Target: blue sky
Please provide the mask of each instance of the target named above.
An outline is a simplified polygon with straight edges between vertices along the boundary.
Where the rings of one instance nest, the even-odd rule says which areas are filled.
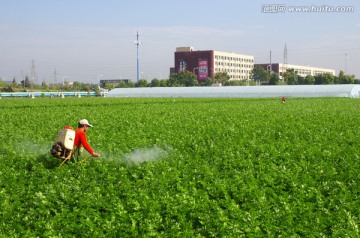
[[[139,52],[141,77],[150,80],[154,78],[168,78],[169,68],[173,66],[175,48],[181,46],[192,46],[197,50],[215,50],[243,54],[254,55],[256,63],[264,63],[269,61],[270,49],[272,53],[272,61],[282,63],[285,43],[288,51],[288,63],[336,69],[337,75],[340,69],[346,70],[346,52],[348,56],[347,72],[360,78],[360,2],[356,0],[332,1],[327,0],[317,1],[296,1],[258,0],[250,1],[228,0],[217,1],[211,0],[189,0],[175,1],[155,0],[151,1],[143,0],[31,0],[0,0],[0,78],[10,80],[15,77],[18,82],[26,75],[31,75],[31,61],[35,61],[38,82],[53,82],[55,68],[58,82],[63,80],[95,83],[99,79],[129,78],[136,80],[136,47],[134,43],[139,30],[141,43]],[[294,13],[287,10],[292,6],[327,6],[331,7],[346,6],[354,6],[354,11],[349,13],[323,12]],[[281,13],[264,13],[261,8],[268,4],[285,4],[285,11]]]

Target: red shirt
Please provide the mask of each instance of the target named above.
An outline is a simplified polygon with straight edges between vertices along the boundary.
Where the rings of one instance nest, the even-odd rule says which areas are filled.
[[[79,147],[83,146],[92,156],[94,152],[94,151],[90,146],[87,141],[86,135],[87,134],[78,128],[75,132],[75,136],[74,145],[75,147]]]

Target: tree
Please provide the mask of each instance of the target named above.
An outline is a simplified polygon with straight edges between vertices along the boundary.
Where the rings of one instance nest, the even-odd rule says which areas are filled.
[[[252,77],[254,81],[264,82],[268,82],[270,77],[269,72],[262,67],[260,66],[255,66],[251,71],[251,77]]]
[[[148,83],[146,79],[141,79],[136,83],[136,87],[147,87],[148,85]]]
[[[315,80],[314,76],[310,75],[306,75],[303,81],[303,84],[308,85],[313,85],[315,82]]]
[[[213,83],[214,82],[212,78],[208,77],[207,77],[204,82],[204,86],[211,86]]]
[[[160,85],[160,80],[156,78],[155,78],[150,82],[150,86],[153,87],[159,87]]]
[[[31,83],[27,75],[25,77],[25,82],[22,81],[22,84],[25,85],[25,88],[30,88],[31,87]]]
[[[346,75],[346,79],[344,80],[344,84],[346,81],[347,84],[351,84],[355,83],[355,75]]]
[[[179,73],[174,73],[170,75],[168,83],[168,86],[173,87],[178,87],[185,86],[182,83],[182,82],[179,76]]]
[[[168,86],[173,87],[177,87],[188,86],[186,87],[193,86],[197,86],[199,85],[196,75],[191,72],[184,70],[177,73],[173,74],[170,75],[168,82],[169,85]]]
[[[355,81],[355,75],[349,75],[343,74],[345,73],[341,70],[340,70],[338,78],[337,76],[338,80],[338,83],[343,84],[353,84]]]
[[[46,82],[42,82],[41,87],[43,89],[48,89],[48,84]]]
[[[6,82],[4,82],[1,78],[0,81],[0,88],[4,88],[8,86]]]
[[[15,88],[18,86],[15,76],[12,81],[12,82],[11,86]]]
[[[227,72],[217,72],[216,74],[215,72],[214,78],[214,82],[217,83],[221,83],[223,85],[227,85],[230,79],[229,74],[228,76]]]
[[[134,87],[137,85],[133,82],[130,81],[126,83],[127,87],[130,88]]]
[[[329,73],[325,73],[324,76],[324,80],[326,84],[334,84],[334,75]]]
[[[127,83],[123,81],[122,81],[115,87],[118,88],[125,88],[129,87]]]
[[[298,83],[298,76],[295,72],[294,69],[288,69],[287,71],[283,73],[283,78],[285,82],[289,85],[297,85]]]
[[[116,87],[115,86],[115,85],[111,83],[105,83],[104,88],[108,90],[110,90]]]
[[[239,86],[246,85],[246,81],[238,80],[230,80],[227,84],[227,85],[232,86]]]
[[[71,88],[71,87],[68,83],[66,83],[63,85],[59,87],[64,91],[71,91],[75,89]],[[82,89],[83,91],[82,86],[76,91],[81,91]],[[86,90],[84,91],[88,91],[90,90]],[[85,85],[84,87],[86,87]]]
[[[90,91],[90,85],[88,84],[82,83],[81,86],[80,90],[83,91]]]
[[[162,80],[160,80],[160,85],[158,86],[163,87],[167,87],[168,85],[168,80],[164,79]]]
[[[270,75],[269,84],[272,85],[278,85],[280,81],[280,78],[278,74],[274,72],[273,71]]]
[[[72,86],[73,90],[79,91],[81,88],[81,83],[77,81],[76,81],[72,83],[74,84]]]
[[[334,82],[334,75],[333,75],[329,73],[324,73],[326,74],[320,74],[315,76],[315,83],[313,83],[319,85],[322,84],[333,84]]]

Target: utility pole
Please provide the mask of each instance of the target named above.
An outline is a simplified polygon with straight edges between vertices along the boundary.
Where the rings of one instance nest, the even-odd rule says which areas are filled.
[[[138,83],[140,79],[139,64],[139,47],[140,43],[139,38],[139,34],[137,30],[137,35],[136,35],[137,37],[135,43],[135,44],[137,48],[137,81]]]

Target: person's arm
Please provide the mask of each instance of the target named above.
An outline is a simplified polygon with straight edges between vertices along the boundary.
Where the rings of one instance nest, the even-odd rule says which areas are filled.
[[[85,133],[81,133],[81,139],[80,137],[81,143],[86,150],[92,155],[94,154],[94,151],[88,143],[87,140],[86,135]]]

